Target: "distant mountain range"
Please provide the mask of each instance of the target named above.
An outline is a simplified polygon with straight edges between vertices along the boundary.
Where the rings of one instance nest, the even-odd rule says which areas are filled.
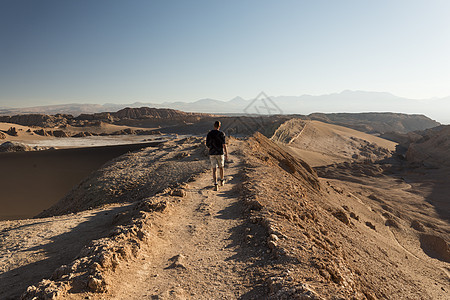
[[[190,112],[198,112],[220,114],[229,114],[242,115],[255,113],[266,114],[308,114],[316,112],[328,113],[347,112],[394,112],[412,114],[423,114],[444,124],[450,124],[450,97],[442,98],[418,100],[399,97],[389,93],[379,92],[353,91],[346,90],[340,93],[315,96],[311,95],[293,96],[275,96],[267,98],[262,94],[256,99],[245,99],[237,97],[227,101],[223,101],[212,99],[201,99],[194,102],[179,102],[149,103],[137,102],[130,104],[73,104],[42,106],[23,108],[16,108],[0,109],[0,115],[9,115],[34,113],[55,114],[59,113],[77,115],[89,113],[114,112],[127,107],[135,108],[140,107],[170,108]]]

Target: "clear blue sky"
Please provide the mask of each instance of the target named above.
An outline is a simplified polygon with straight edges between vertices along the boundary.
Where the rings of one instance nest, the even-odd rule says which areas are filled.
[[[0,106],[22,106],[77,102],[81,103],[191,101],[203,98],[226,100],[238,95],[248,99],[255,97],[261,91],[274,95],[323,94],[337,92],[347,89],[390,92],[399,96],[414,98],[450,97],[450,1],[425,0],[381,1],[358,0],[328,1],[195,1],[35,0],[0,0]]]

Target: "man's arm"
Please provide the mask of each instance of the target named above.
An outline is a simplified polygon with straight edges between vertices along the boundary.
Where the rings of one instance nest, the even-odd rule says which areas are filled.
[[[225,158],[226,160],[228,158],[228,154],[227,145],[225,144],[223,144],[223,146]]]
[[[224,133],[222,132],[221,131],[221,135],[223,146],[224,153],[225,155],[226,160],[228,156],[228,154],[226,142],[226,138]]]
[[[211,140],[210,135],[208,132],[206,139],[206,146],[209,148],[211,148]]]

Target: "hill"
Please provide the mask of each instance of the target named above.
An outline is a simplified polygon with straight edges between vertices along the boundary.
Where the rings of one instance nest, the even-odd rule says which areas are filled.
[[[285,144],[294,153],[305,160],[310,164],[314,166],[331,164],[331,163],[355,160],[358,161],[373,161],[387,157],[391,155],[390,153],[395,150],[396,143],[356,130],[340,126],[313,120],[292,119],[279,126],[272,137],[272,140]]]
[[[206,117],[210,117],[213,115],[194,113],[188,113],[171,109],[161,109],[145,107],[139,108],[125,108],[113,113],[106,112],[90,114],[82,114],[76,117],[70,115],[58,114],[54,115],[38,114],[29,114],[9,116],[0,116],[0,122],[7,123],[13,123],[25,126],[33,126],[53,128],[58,127],[63,127],[68,125],[77,126],[81,126],[97,124],[103,122],[120,125],[151,127],[163,125],[167,125],[184,124],[188,122],[194,122]]]
[[[382,134],[388,132],[406,133],[412,131],[423,130],[441,125],[427,116],[415,114],[410,115],[397,113],[333,113],[331,114],[315,113],[308,115],[310,119],[343,126],[364,132]]]
[[[442,126],[421,132],[417,132],[421,137],[412,141],[409,145],[406,155],[406,159],[413,164],[421,166],[435,167],[437,168],[443,166],[450,167],[450,125]]]

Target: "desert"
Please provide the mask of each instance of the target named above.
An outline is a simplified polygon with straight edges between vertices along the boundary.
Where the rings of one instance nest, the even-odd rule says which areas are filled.
[[[448,125],[433,126],[418,115],[416,124],[425,124],[418,130],[406,131],[399,121],[408,117],[410,125],[415,116],[373,114],[372,119],[350,114],[347,118],[322,115],[320,120],[316,117],[296,115],[266,116],[263,125],[253,122],[251,116],[185,115],[180,111],[160,119],[158,110],[140,108],[127,111],[126,119],[105,118],[104,114],[83,115],[84,121],[76,125],[77,132],[91,132],[92,136],[76,137],[30,134],[36,130],[74,132],[70,119],[43,125],[41,119],[54,120],[58,117],[34,117],[8,118],[21,123],[2,123],[3,142],[13,142],[27,146],[1,153],[1,206],[0,299],[14,299],[227,299],[447,299],[450,294],[449,204]],[[213,191],[204,137],[216,118],[221,119],[227,136],[230,156],[226,166],[226,185],[218,192]],[[76,140],[57,148],[58,141],[99,138],[98,143],[76,147]],[[105,145],[104,137],[115,139],[116,145]],[[380,126],[387,117],[393,121]],[[17,135],[11,135],[11,127],[16,128]]]
[[[401,300],[450,300],[450,1],[258,0],[198,1],[98,0],[94,1],[0,0],[0,300]]]

